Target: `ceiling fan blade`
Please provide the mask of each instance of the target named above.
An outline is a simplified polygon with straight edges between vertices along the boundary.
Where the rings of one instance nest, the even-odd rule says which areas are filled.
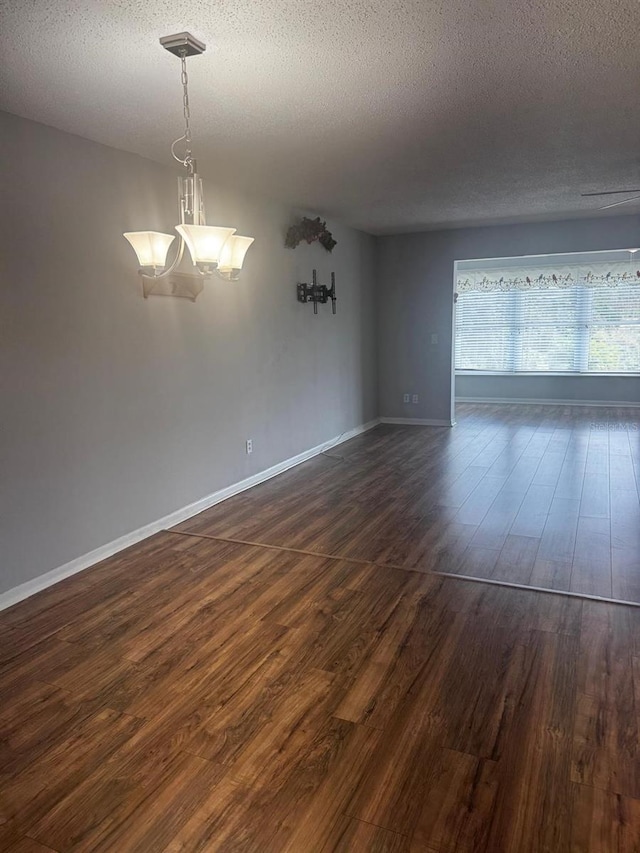
[[[616,194],[622,194],[634,192],[640,192],[640,188],[633,189],[627,189],[611,191],[597,192],[588,192],[579,194],[583,197],[596,196],[600,196]]]
[[[640,195],[628,199],[608,204],[597,209],[602,210],[610,208],[621,205],[627,204],[635,201],[640,200]]]

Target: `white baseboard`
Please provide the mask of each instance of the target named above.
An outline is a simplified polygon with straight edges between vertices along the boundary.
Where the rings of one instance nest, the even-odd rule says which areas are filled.
[[[209,495],[158,520],[148,524],[48,572],[0,594],[0,610],[5,609],[64,579],[82,571],[111,556],[161,531],[178,524],[231,497],[278,475],[306,461],[375,427],[381,422],[378,418],[352,429],[322,444],[301,453],[252,476]]]
[[[472,403],[505,404],[578,406],[620,408],[618,407],[640,408],[640,403],[636,402],[612,401],[573,400],[565,399],[547,399],[517,398],[471,397],[455,397],[456,403]]]
[[[455,425],[455,421],[440,419],[403,418],[389,417],[382,417],[378,420],[384,424],[410,425],[421,426],[443,426],[450,427]]]

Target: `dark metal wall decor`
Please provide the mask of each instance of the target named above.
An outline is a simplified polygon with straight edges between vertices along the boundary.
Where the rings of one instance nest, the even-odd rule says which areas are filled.
[[[317,273],[314,268],[312,276],[312,284],[302,283],[297,283],[297,298],[299,302],[304,303],[312,302],[314,306],[314,314],[318,314],[318,303],[326,304],[330,299],[332,303],[332,313],[336,315],[336,304],[337,300],[335,282],[335,273],[331,272],[331,287],[329,288],[324,285],[317,284]]]
[[[303,241],[309,244],[313,242],[317,241],[330,253],[337,243],[326,226],[326,221],[323,221],[318,217],[312,220],[307,217],[303,217],[299,222],[291,226],[288,230],[285,239],[285,248],[294,249]]]

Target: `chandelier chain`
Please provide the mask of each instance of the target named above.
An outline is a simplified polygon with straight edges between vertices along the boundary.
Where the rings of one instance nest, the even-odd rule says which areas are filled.
[[[188,86],[188,76],[186,64],[186,55],[183,53],[181,57],[182,70],[181,75],[181,80],[183,87],[183,111],[185,123],[185,133],[184,137],[187,144],[187,156],[190,157],[191,153],[190,147],[191,143],[190,112]]]
[[[191,147],[192,139],[190,123],[190,111],[188,87],[188,76],[186,64],[186,51],[181,51],[180,55],[181,63],[181,80],[183,88],[183,113],[185,125],[185,129],[184,134],[171,145],[171,152],[174,158],[189,169],[193,168],[194,161]],[[179,157],[175,152],[175,146],[183,140],[185,143],[185,154],[184,158]]]

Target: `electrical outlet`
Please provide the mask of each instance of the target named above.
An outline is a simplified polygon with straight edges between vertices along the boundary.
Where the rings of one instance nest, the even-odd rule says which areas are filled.
[[[405,403],[409,403],[410,401],[410,394],[406,393],[403,396],[403,402]]]
[[[412,398],[412,402],[413,404],[417,404],[419,402],[419,398],[417,394],[413,394]]]
[[[248,455],[252,453],[253,448],[252,443],[252,439],[247,439],[246,442],[246,454]]]
[[[432,333],[431,336],[431,344],[433,345],[437,345],[438,343],[438,334],[436,333]]]

